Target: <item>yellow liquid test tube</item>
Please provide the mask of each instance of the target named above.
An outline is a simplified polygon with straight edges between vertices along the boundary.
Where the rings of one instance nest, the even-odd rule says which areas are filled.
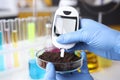
[[[15,21],[11,20],[11,21],[12,33],[11,31],[12,39],[13,47],[16,48],[17,48],[18,44],[18,39],[17,30],[17,26],[15,25]]]
[[[19,45],[17,45],[18,40],[17,31],[15,30],[13,31],[12,32],[12,39],[13,45],[15,48]]]

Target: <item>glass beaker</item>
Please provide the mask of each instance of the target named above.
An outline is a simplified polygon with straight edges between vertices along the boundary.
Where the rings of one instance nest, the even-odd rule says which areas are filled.
[[[46,71],[38,67],[36,62],[35,53],[36,53],[35,49],[30,49],[29,55],[29,59],[28,64],[29,74],[30,78],[34,80],[34,79],[37,80],[43,80],[44,76]]]
[[[88,66],[89,72],[95,72],[99,70],[99,66],[97,54],[96,56],[94,53],[87,51],[86,52],[87,56]]]
[[[102,57],[98,56],[94,53],[87,51],[86,50],[87,55],[88,65],[89,72],[92,72],[90,73],[95,72],[96,72],[104,68],[110,67],[112,65],[112,61]]]
[[[42,69],[38,67],[36,63],[36,59],[32,59],[30,60],[29,61],[29,74],[32,79],[43,79],[45,74],[45,70]]]
[[[112,60],[111,60],[98,56],[98,61],[100,69],[101,68],[107,68],[111,66],[112,64]]]

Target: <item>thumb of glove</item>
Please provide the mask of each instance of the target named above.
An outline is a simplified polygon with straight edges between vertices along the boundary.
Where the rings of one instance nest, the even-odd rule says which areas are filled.
[[[54,66],[52,63],[48,63],[46,67],[46,71],[45,78],[44,80],[56,80],[56,74]]]
[[[86,51],[82,51],[81,56],[82,54],[83,60],[83,64],[81,68],[81,72],[84,73],[89,73],[88,67],[87,64],[87,56],[85,52]]]

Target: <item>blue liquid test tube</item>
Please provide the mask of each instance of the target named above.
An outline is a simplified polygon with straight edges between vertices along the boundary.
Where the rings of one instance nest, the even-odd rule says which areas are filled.
[[[17,26],[15,25],[15,21],[13,20],[11,20],[11,30],[12,28],[11,35],[12,43],[14,48],[17,48],[18,46],[18,37],[17,30]]]

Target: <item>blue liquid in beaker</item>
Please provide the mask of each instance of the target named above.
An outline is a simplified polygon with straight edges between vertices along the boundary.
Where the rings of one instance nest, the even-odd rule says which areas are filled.
[[[43,79],[46,71],[37,66],[36,61],[35,59],[31,59],[30,61],[29,59],[29,74],[32,79]]]

